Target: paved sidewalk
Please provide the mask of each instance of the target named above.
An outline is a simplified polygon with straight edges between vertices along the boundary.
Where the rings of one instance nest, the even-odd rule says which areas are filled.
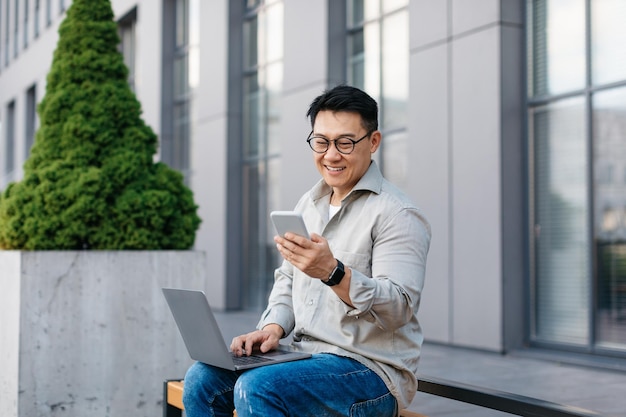
[[[423,348],[419,372],[424,375],[466,383],[593,410],[605,416],[618,417],[626,417],[626,370],[611,370],[568,364],[552,359],[534,358],[532,353],[517,352],[507,355],[426,343]],[[508,414],[481,408],[463,403],[418,392],[410,409],[434,417],[477,417],[508,416]],[[260,314],[247,312],[220,313],[216,315],[225,337],[228,341],[235,336],[253,329]]]

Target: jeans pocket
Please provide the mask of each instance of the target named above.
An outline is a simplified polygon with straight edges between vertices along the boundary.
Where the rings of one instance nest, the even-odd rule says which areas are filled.
[[[398,412],[396,399],[390,392],[377,398],[359,402],[352,405],[350,409],[350,417],[396,417]]]

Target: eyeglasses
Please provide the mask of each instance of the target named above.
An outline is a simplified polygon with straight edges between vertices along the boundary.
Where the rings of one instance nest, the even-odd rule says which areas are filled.
[[[347,137],[340,137],[332,141],[320,136],[313,136],[308,138],[307,141],[309,145],[314,152],[322,154],[328,151],[331,142],[333,142],[338,152],[345,155],[352,153],[354,149],[356,144],[360,142],[370,135],[374,131],[370,131],[364,135],[364,136],[357,140],[352,139]]]

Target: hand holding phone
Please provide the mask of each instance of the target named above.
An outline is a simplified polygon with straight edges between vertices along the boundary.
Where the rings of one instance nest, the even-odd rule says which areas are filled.
[[[309,239],[310,237],[302,216],[299,212],[291,211],[272,211],[270,216],[278,235],[284,237],[285,233],[290,232],[305,237]]]

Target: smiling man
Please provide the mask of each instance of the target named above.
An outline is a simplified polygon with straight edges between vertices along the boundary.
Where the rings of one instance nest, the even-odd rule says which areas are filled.
[[[307,140],[313,152],[314,162],[323,178],[300,199],[295,209],[302,214],[311,238],[290,234],[273,237],[284,262],[275,272],[275,280],[266,309],[255,331],[234,338],[230,349],[237,355],[249,355],[254,348],[266,352],[278,347],[280,339],[293,332],[292,348],[314,354],[310,359],[273,365],[238,373],[196,363],[189,370],[185,379],[184,405],[188,416],[230,416],[235,406],[239,417],[258,416],[395,416],[410,403],[417,389],[416,373],[423,336],[417,317],[431,235],[430,226],[420,210],[398,189],[385,180],[372,157],[383,139],[378,127],[378,104],[362,90],[348,86],[337,86],[314,99],[307,113],[313,129]]]

